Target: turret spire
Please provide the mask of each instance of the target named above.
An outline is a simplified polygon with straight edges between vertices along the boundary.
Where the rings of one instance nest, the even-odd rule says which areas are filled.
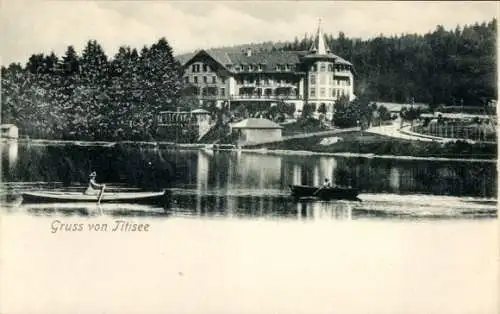
[[[316,37],[310,50],[313,52],[321,55],[330,53],[329,52],[329,50],[325,42],[324,37],[324,36],[321,25],[322,20],[320,17],[318,20],[318,25]]]

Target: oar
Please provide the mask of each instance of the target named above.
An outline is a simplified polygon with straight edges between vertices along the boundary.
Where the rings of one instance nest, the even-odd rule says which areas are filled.
[[[100,202],[102,198],[104,192],[105,186],[104,184],[103,187],[101,189],[98,199],[97,204],[100,204]]]
[[[313,194],[314,197],[315,195],[316,197],[317,193],[320,193],[318,192],[324,188],[324,186],[322,186],[316,190]]]

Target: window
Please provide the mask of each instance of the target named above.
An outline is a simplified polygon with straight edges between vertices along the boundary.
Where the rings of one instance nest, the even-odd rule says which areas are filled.
[[[320,91],[320,95],[321,97],[325,97],[326,96],[325,93],[325,88],[321,88]]]
[[[328,70],[329,72],[333,72],[333,65],[332,64],[328,64]]]
[[[334,97],[335,96],[334,93],[334,89],[332,88],[330,88],[330,97]]]
[[[239,66],[237,66],[233,69],[237,72],[241,70],[241,67]]]
[[[221,96],[225,96],[225,88],[220,88],[220,94]]]
[[[203,76],[203,83],[207,83],[207,77],[205,76]]]
[[[346,82],[346,86],[350,86],[350,80],[347,80]]]
[[[321,63],[320,66],[320,70],[321,72],[325,72],[326,70],[326,65],[323,63]]]
[[[196,75],[194,78],[194,83],[197,84],[198,84],[198,78]]]
[[[316,83],[316,76],[314,75],[310,75],[310,83],[311,85],[315,85]]]
[[[326,84],[326,76],[324,74],[320,74],[320,84],[322,85]]]
[[[198,64],[193,64],[192,67],[192,72],[195,73],[196,73],[200,72],[200,65]]]
[[[263,70],[263,66],[264,65],[260,64],[258,66],[258,71],[262,71]]]
[[[310,95],[311,97],[315,97],[316,96],[316,92],[315,88],[311,88],[310,91]]]
[[[208,70],[208,66],[205,64],[203,64],[203,72],[207,72]]]
[[[290,68],[288,64],[286,64],[285,67],[285,71],[289,71]]]
[[[212,82],[211,83],[215,84],[216,82],[216,78],[214,75],[212,78]]]
[[[184,79],[185,83],[189,83],[189,77],[185,76],[187,77],[184,77]]]
[[[253,65],[248,65],[248,71],[253,71]]]
[[[316,72],[317,71],[317,67],[315,63],[311,68],[312,73],[313,72]]]
[[[281,66],[279,65],[276,66],[276,71],[281,71]]]
[[[261,81],[260,78],[257,78],[256,81],[256,85],[260,85]]]

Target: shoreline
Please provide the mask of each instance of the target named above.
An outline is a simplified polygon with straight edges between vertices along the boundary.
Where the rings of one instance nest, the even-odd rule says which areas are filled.
[[[268,149],[264,149],[242,149],[238,151],[249,153],[274,155],[305,156],[316,156],[339,157],[350,157],[372,159],[378,158],[379,159],[389,159],[412,160],[442,161],[471,162],[484,162],[497,163],[496,159],[461,158],[436,157],[432,156],[425,157],[421,156],[409,156],[387,155],[378,155],[371,153],[363,153],[341,152],[321,152],[298,150],[288,150]]]
[[[30,144],[39,145],[72,145],[80,147],[106,147],[110,148],[114,147],[125,146],[147,148],[195,148],[197,149],[206,147],[208,144],[192,143],[180,143],[156,141],[147,142],[149,141],[96,141],[74,140],[58,140],[36,139],[8,139],[2,138],[0,143],[14,143],[32,145]]]
[[[438,161],[475,162],[486,162],[495,163],[499,160],[488,158],[483,159],[477,158],[458,158],[427,156],[381,155],[370,153],[340,152],[321,152],[305,150],[272,149],[264,148],[251,148],[229,149],[222,149],[212,150],[212,144],[186,143],[160,142],[132,141],[109,142],[107,141],[84,141],[62,140],[28,139],[30,140],[20,139],[16,140],[8,139],[1,139],[1,143],[11,143],[43,145],[74,145],[80,147],[106,147],[111,148],[120,146],[142,148],[177,149],[189,149],[215,152],[216,151],[224,151],[241,152],[268,155],[308,156],[348,157],[372,159],[376,158],[381,159],[419,160]]]

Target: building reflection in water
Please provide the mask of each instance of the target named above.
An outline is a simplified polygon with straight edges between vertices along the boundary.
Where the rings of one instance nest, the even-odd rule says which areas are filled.
[[[393,192],[399,192],[400,184],[400,179],[401,173],[399,168],[398,167],[394,167],[390,169],[390,173],[389,177],[390,182],[390,186]]]
[[[209,165],[209,156],[202,151],[198,151],[197,174],[197,202],[196,207],[197,213],[201,214],[201,199],[200,195],[202,195],[206,193],[208,189]]]
[[[292,184],[295,185],[302,185],[302,169],[300,165],[296,164],[294,164],[293,167]]]
[[[3,160],[6,156],[7,164],[8,165],[1,165],[3,166],[7,166],[8,169],[14,169],[16,165],[18,158],[18,143],[16,142],[10,142],[8,143],[2,143],[0,144],[2,156]]]
[[[238,159],[238,165],[235,169],[239,187],[264,189],[281,188],[281,183],[282,157],[256,154],[242,154]]]
[[[334,172],[337,166],[337,161],[333,158],[322,157],[320,158],[319,159],[319,177],[314,181],[315,185],[319,185],[323,183],[325,178],[327,178],[332,182],[336,182],[335,178],[334,177]]]
[[[352,208],[354,205],[347,202],[337,201],[332,201],[328,202],[322,201],[309,201],[307,202],[299,202],[295,205],[297,210],[296,215],[298,220],[352,220]]]

